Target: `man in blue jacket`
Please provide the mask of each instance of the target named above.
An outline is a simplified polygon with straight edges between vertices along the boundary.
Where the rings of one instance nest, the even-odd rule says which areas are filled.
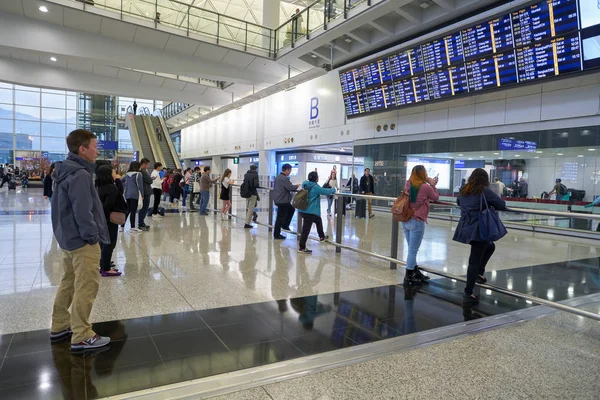
[[[71,352],[83,352],[99,348],[110,344],[110,338],[97,335],[92,329],[89,319],[99,286],[100,243],[110,244],[106,220],[102,206],[93,182],[92,175],[98,153],[96,137],[92,132],[80,129],[70,133],[66,140],[70,152],[64,162],[57,162],[53,177],[55,183],[51,214],[54,234],[63,253],[64,273],[55,298],[52,317],[51,340],[56,341],[71,337]],[[68,311],[72,305],[72,314]]]

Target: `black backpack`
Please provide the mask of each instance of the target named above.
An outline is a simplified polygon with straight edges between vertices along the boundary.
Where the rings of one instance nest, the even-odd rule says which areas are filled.
[[[562,195],[566,195],[568,191],[567,187],[563,184],[561,183],[559,187],[559,194]]]
[[[240,195],[242,198],[246,198],[246,199],[251,197],[249,185],[247,181],[245,180],[244,180],[240,187]]]

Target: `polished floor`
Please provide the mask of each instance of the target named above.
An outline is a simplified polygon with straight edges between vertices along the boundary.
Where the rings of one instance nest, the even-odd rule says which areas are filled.
[[[243,230],[243,221],[170,209],[164,218],[147,220],[151,232],[120,234],[114,260],[125,274],[117,278],[103,278],[91,318],[98,333],[110,335],[115,343],[105,352],[89,358],[71,357],[67,344],[50,345],[47,337],[54,296],[62,273],[61,254],[53,238],[48,205],[37,189],[25,193],[0,191],[0,349],[0,398],[97,398],[246,368],[432,329],[533,306],[528,302],[485,290],[481,292],[482,304],[473,308],[462,308],[462,283],[446,279],[436,279],[416,292],[406,292],[400,285],[404,269],[390,270],[387,262],[346,250],[339,254],[331,244],[310,242],[314,255],[298,255],[296,238],[290,234],[286,241],[274,241],[265,227]],[[512,230],[497,246],[497,252],[489,263],[487,276],[492,284],[557,302],[600,292],[600,255],[596,241]],[[430,220],[418,259],[421,265],[458,275],[465,275],[469,248],[452,241],[454,223]],[[388,214],[377,213],[374,219],[355,219],[350,212],[344,220],[343,243],[386,256],[390,251],[391,221]],[[328,234],[333,237],[334,220],[323,215]],[[258,209],[259,221],[267,221],[268,215],[264,207]],[[406,245],[399,240],[399,258],[406,258]],[[243,202],[235,201],[235,214],[243,214]]]
[[[293,298],[261,303],[103,322],[93,324],[97,333],[111,337],[113,343],[104,351],[92,357],[71,356],[68,341],[51,346],[48,329],[1,335],[0,396],[11,399],[100,398],[262,365],[420,332],[529,307],[531,303],[494,292],[480,291],[481,303],[476,306],[463,306],[460,286],[448,279],[438,279],[420,288],[405,288],[395,285]],[[521,282],[532,276],[534,282],[522,291],[559,301],[587,294],[600,293],[597,259],[579,261],[570,266],[563,263],[505,270],[489,275],[490,283],[496,285],[512,280]],[[583,282],[578,291],[572,290],[568,282]]]

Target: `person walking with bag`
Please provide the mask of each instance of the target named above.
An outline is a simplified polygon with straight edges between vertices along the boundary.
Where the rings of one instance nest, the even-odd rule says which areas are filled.
[[[417,256],[425,231],[425,227],[430,209],[430,201],[438,201],[439,197],[438,191],[436,187],[438,180],[427,176],[427,171],[423,165],[418,165],[413,168],[410,176],[405,185],[405,192],[409,195],[410,203],[410,207],[413,211],[412,218],[402,224],[404,234],[408,247],[404,285],[413,285],[428,281],[430,278],[422,273],[419,269],[417,263]]]
[[[495,250],[495,242],[507,233],[495,210],[506,210],[506,202],[491,190],[488,173],[484,169],[478,168],[473,171],[464,188],[460,192],[457,202],[461,210],[461,216],[454,235],[453,240],[462,243],[471,245],[471,249],[467,273],[467,282],[464,291],[464,301],[476,305],[480,299],[472,292],[476,283],[484,284],[488,281],[484,275],[486,266]]]
[[[254,210],[258,201],[259,201],[259,197],[257,189],[259,188],[259,181],[257,169],[258,167],[255,165],[251,165],[249,171],[244,175],[244,179],[243,184],[244,188],[240,188],[240,193],[242,197],[247,199],[247,207],[246,218],[244,228],[249,229],[253,228],[253,225],[250,224],[255,212]]]
[[[286,239],[286,236],[281,235],[281,229],[290,230],[289,226],[293,217],[295,211],[294,207],[290,204],[292,199],[292,192],[296,191],[300,185],[296,185],[292,184],[289,177],[292,171],[292,166],[289,164],[283,164],[282,171],[275,179],[273,191],[274,199],[274,203],[277,207],[277,215],[274,230],[274,239],[281,240]]]
[[[303,219],[303,225],[299,245],[298,253],[312,254],[312,251],[306,248],[306,243],[314,222],[316,225],[318,234],[321,241],[324,241],[328,239],[323,230],[323,227],[321,215],[321,206],[320,201],[321,195],[331,195],[335,194],[336,190],[335,188],[323,188],[318,185],[318,173],[314,171],[309,173],[308,180],[302,183],[302,189],[308,191],[308,206],[305,210],[300,210],[300,214]]]
[[[335,188],[337,191],[338,189],[337,174],[336,170],[332,170],[328,179],[324,185],[323,184],[323,188]],[[334,195],[331,195],[327,196],[328,205],[327,212],[328,217],[331,216],[331,207],[333,203],[334,199]]]
[[[130,163],[130,167],[125,176],[124,182],[125,190],[125,198],[127,201],[130,224],[130,232],[140,232],[143,230],[136,227],[136,216],[138,212],[138,205],[140,201],[143,201],[143,179],[140,170],[141,166],[140,162],[135,161]]]
[[[119,276],[122,274],[111,261],[114,249],[116,245],[118,237],[118,230],[119,224],[125,223],[128,210],[126,202],[115,183],[116,174],[110,165],[105,164],[97,168],[96,173],[96,185],[99,197],[102,204],[107,224],[110,241],[110,244],[101,244],[100,274],[105,277]]]

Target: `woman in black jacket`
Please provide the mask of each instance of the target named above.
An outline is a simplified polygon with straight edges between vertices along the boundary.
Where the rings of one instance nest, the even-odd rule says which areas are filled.
[[[47,174],[44,179],[43,183],[44,189],[43,195],[45,199],[51,200],[51,198],[53,194],[53,186],[52,175],[54,171],[55,167],[55,163],[52,163]]]
[[[122,275],[111,261],[112,255],[117,242],[118,234],[118,225],[112,222],[109,215],[113,212],[117,212],[127,214],[128,208],[123,196],[122,185],[120,190],[115,182],[116,174],[110,165],[101,165],[96,171],[96,184],[99,197],[102,202],[109,233],[110,240],[110,244],[101,244],[101,249],[100,272],[103,276],[118,276]]]
[[[496,210],[506,210],[506,202],[490,189],[489,176],[484,169],[478,168],[473,171],[466,185],[461,190],[456,202],[461,208],[461,216],[454,235],[453,240],[470,245],[471,249],[467,274],[467,281],[464,293],[465,301],[476,304],[479,300],[477,296],[472,293],[476,282],[482,284],[488,282],[484,275],[486,266],[495,250],[495,243],[481,240],[479,228],[479,221],[480,207],[485,207],[485,202],[481,206],[482,193],[488,205]]]

